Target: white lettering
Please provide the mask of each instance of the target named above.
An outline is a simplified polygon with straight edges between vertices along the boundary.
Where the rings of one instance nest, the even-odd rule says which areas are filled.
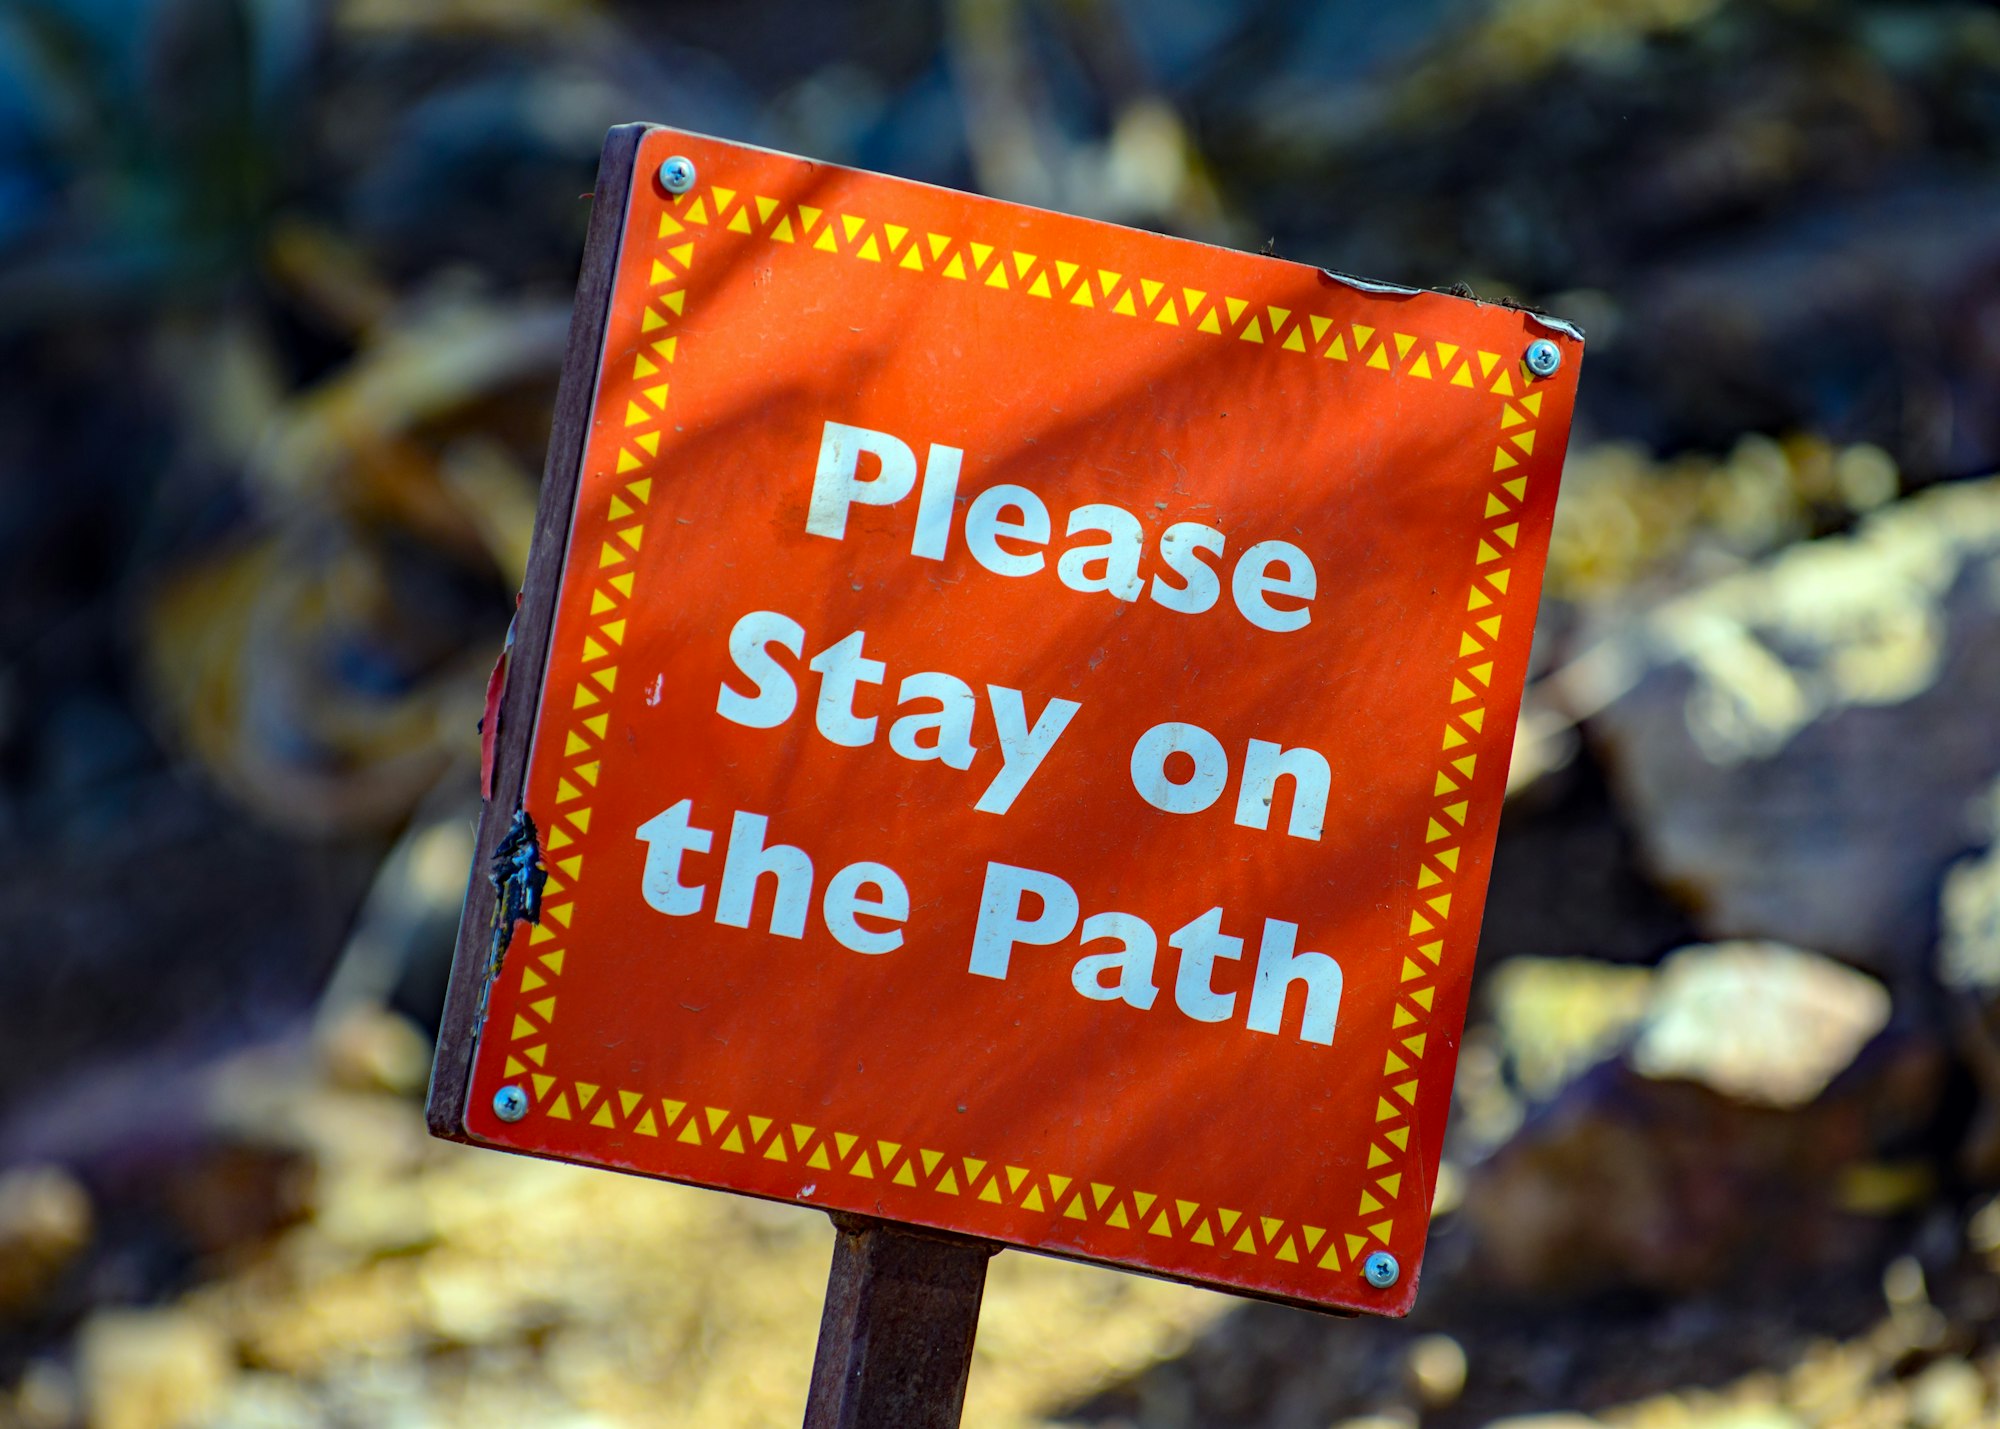
[[[738,811],[733,819],[715,916],[718,924],[749,929],[758,880],[766,873],[773,875],[777,884],[770,921],[772,935],[796,939],[803,937],[814,877],[811,859],[799,848],[781,844],[765,847],[763,840],[768,824],[766,816]]]
[[[961,449],[933,444],[928,452],[911,549],[917,557],[939,560],[946,555],[963,455]]]
[[[1222,532],[1200,523],[1181,522],[1168,526],[1160,538],[1159,553],[1163,564],[1182,581],[1180,585],[1168,585],[1158,573],[1151,581],[1151,598],[1156,604],[1183,613],[1198,614],[1211,609],[1219,598],[1220,586],[1216,572],[1198,557],[1197,552],[1205,550],[1220,558],[1227,544]]]
[[[641,878],[643,899],[655,910],[674,916],[689,916],[700,911],[706,885],[684,886],[680,880],[682,857],[687,852],[707,853],[712,846],[712,831],[691,825],[692,800],[684,799],[638,827],[636,837],[648,846]]]
[[[1027,725],[1022,692],[1008,687],[987,685],[988,697],[998,732],[1002,767],[973,807],[982,812],[1005,814],[1081,706],[1078,702],[1051,697],[1031,729]]]
[[[1042,570],[1045,560],[1039,551],[1029,554],[1010,552],[998,544],[1001,537],[1020,540],[1039,546],[1050,540],[1049,510],[1035,493],[1018,485],[999,484],[982,491],[973,501],[965,520],[965,541],[975,560],[994,574],[1021,578]],[[1019,521],[1001,520],[1001,512],[1011,510],[1020,513]]]
[[[1310,559],[1297,547],[1280,539],[1256,543],[1243,553],[1232,572],[1231,587],[1233,599],[1246,620],[1261,629],[1274,632],[1289,632],[1304,628],[1312,618],[1306,605],[1282,611],[1269,604],[1268,595],[1296,596],[1308,603],[1316,594],[1316,573]],[[1281,578],[1272,578],[1271,570],[1282,565],[1286,574]]]
[[[1070,513],[1064,534],[1071,537],[1083,532],[1099,532],[1111,538],[1105,543],[1073,546],[1064,551],[1058,562],[1058,576],[1064,585],[1081,592],[1107,591],[1123,601],[1136,601],[1145,589],[1138,569],[1144,545],[1144,532],[1137,518],[1117,505],[1091,504],[1076,508]],[[1103,574],[1092,577],[1085,568],[1101,561]]]
[[[998,979],[1007,978],[1013,946],[1018,943],[1047,947],[1063,940],[1075,928],[1080,908],[1074,890],[1067,882],[1052,874],[990,861],[987,866],[968,970],[975,975]],[[1039,899],[1042,908],[1032,920],[1021,918],[1022,901],[1029,894]]]
[[[1333,1039],[1343,987],[1343,972],[1333,959],[1318,952],[1293,952],[1298,930],[1294,923],[1267,918],[1264,925],[1247,1020],[1249,1030],[1274,1035],[1280,1031],[1289,987],[1295,981],[1304,981],[1307,991],[1299,1039],[1328,1046]]]
[[[1290,777],[1294,783],[1287,832],[1294,837],[1317,841],[1322,834],[1332,775],[1325,757],[1309,747],[1284,748],[1269,741],[1250,739],[1248,743],[1234,821],[1239,825],[1260,830],[1267,830],[1278,778]]]
[[[1198,725],[1166,721],[1147,730],[1135,744],[1129,764],[1133,787],[1147,803],[1165,812],[1185,814],[1206,810],[1221,796],[1228,777],[1228,760],[1218,739]],[[1167,760],[1175,754],[1186,755],[1193,763],[1192,773],[1183,781],[1174,781],[1167,772]]]
[[[1075,888],[1054,873],[988,862],[968,968],[974,975],[1005,980],[1016,945],[1047,946],[1066,941],[1077,928],[1081,907]],[[1329,1047],[1335,1038],[1344,978],[1338,962],[1322,953],[1296,950],[1299,925],[1282,919],[1265,918],[1244,1026],[1263,1035],[1278,1035],[1286,1019],[1287,998],[1294,984],[1306,986],[1298,1033],[1301,1041]],[[1153,1008],[1158,998],[1156,931],[1143,917],[1125,912],[1105,912],[1083,917],[1069,982],[1078,995],[1094,1002],[1122,1002],[1142,1012]],[[1222,931],[1226,911],[1218,905],[1180,926],[1166,941],[1180,953],[1173,980],[1173,1002],[1179,1013],[1194,1021],[1211,1025],[1231,1021],[1239,1005],[1239,993],[1215,988],[1218,962],[1241,962],[1245,940]],[[1107,942],[1111,951],[1091,951]]]
[[[891,750],[905,759],[918,762],[938,760],[960,771],[970,768],[978,752],[971,741],[977,707],[974,691],[963,681],[945,672],[924,671],[905,677],[898,688],[898,709],[915,700],[934,700],[940,706],[936,712],[922,711],[900,715],[888,730]],[[935,743],[921,743],[918,735],[935,731]]]
[[[728,650],[737,669],[750,678],[757,693],[747,697],[724,683],[719,687],[716,709],[725,719],[752,728],[772,728],[784,723],[796,709],[797,691],[791,675],[768,654],[768,647],[776,643],[796,656],[802,653],[805,632],[800,625],[780,613],[760,610],[746,614],[735,623],[728,638]]]
[[[1153,927],[1137,916],[1120,912],[1091,915],[1082,925],[1081,940],[1086,945],[1098,939],[1116,939],[1120,945],[1116,952],[1092,954],[1079,959],[1072,972],[1072,987],[1084,997],[1099,1001],[1121,1000],[1140,1010],[1150,1009],[1158,994],[1152,977],[1158,942]],[[1106,973],[1115,974],[1116,981],[1108,986],[1102,981]]]
[[[910,907],[908,891],[900,877],[885,865],[872,862],[859,862],[841,868],[828,883],[822,902],[822,913],[828,930],[838,943],[850,950],[869,955],[886,954],[903,944],[902,931],[870,931],[857,922],[857,915],[867,915],[902,922],[907,919]],[[866,898],[860,895],[863,888],[873,888],[878,896]]]
[[[829,742],[846,747],[863,747],[873,742],[878,722],[874,716],[859,718],[854,714],[853,703],[859,684],[881,685],[887,669],[883,662],[864,657],[865,632],[857,630],[815,655],[807,667],[822,676],[815,707],[815,724]]]
[[[916,464],[912,450],[896,437],[869,429],[830,421],[825,422],[806,523],[807,533],[844,540],[849,507],[853,504],[888,506],[907,496],[915,482]],[[860,457],[865,453],[875,456],[880,464],[876,477],[864,480],[858,477]]]
[[[1176,975],[1175,1000],[1180,1010],[1195,1021],[1218,1022],[1228,1019],[1235,1007],[1235,993],[1217,994],[1211,985],[1215,960],[1241,958],[1243,939],[1219,933],[1223,909],[1217,906],[1179,928],[1167,942],[1182,953]]]
[[[852,506],[892,506],[904,500],[917,485],[917,461],[911,445],[888,433],[827,420],[824,425],[805,522],[808,533],[844,540]],[[1143,569],[1147,529],[1130,510],[1099,501],[1078,506],[1067,514],[1064,537],[1101,536],[1102,540],[1070,543],[1056,559],[1056,576],[1069,589],[1137,602],[1149,587]],[[984,569],[1009,578],[1029,577],[1045,569],[1052,529],[1050,508],[1036,492],[1019,484],[997,483],[975,494],[966,510],[963,535],[969,553]],[[1274,632],[1296,631],[1309,625],[1318,576],[1306,552],[1286,540],[1265,540],[1251,545],[1230,569],[1230,590],[1238,611],[1253,627]],[[1214,608],[1221,595],[1218,565],[1229,544],[1221,529],[1198,522],[1180,520],[1162,531],[1149,590],[1155,604],[1181,613],[1198,614]],[[932,442],[926,454],[909,550],[917,558],[941,562],[949,552],[965,453],[961,448]],[[863,456],[874,457],[874,475],[862,476]]]

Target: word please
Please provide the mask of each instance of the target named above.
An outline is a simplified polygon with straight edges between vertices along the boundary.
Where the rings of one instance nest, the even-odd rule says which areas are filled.
[[[1136,603],[1143,595],[1168,610],[1197,615],[1217,605],[1222,585],[1215,566],[1227,552],[1227,537],[1215,527],[1185,521],[1168,525],[1158,538],[1157,569],[1148,581],[1142,570],[1147,539],[1139,518],[1116,504],[1090,503],[1069,511],[1063,535],[1101,538],[1070,545],[1057,559],[1056,577],[1070,589]],[[806,523],[807,533],[844,540],[851,506],[894,506],[908,497],[917,483],[917,460],[910,445],[888,433],[827,421],[824,425]],[[960,534],[969,553],[986,570],[1005,577],[1030,577],[1043,570],[1053,527],[1049,508],[1034,490],[1000,482],[985,488],[970,500]],[[1311,559],[1298,546],[1276,539],[1253,543],[1236,559],[1229,576],[1231,601],[1244,620],[1260,630],[1283,633],[1306,627],[1318,580]],[[963,450],[934,443],[928,449],[912,530],[911,555],[932,560],[944,560],[954,528]],[[873,475],[861,476],[862,456],[875,458]]]
[[[1148,920],[1129,912],[1107,911],[1084,917],[1077,891],[1057,874],[996,862],[987,862],[966,970],[976,977],[1007,980],[1016,947],[1051,947],[1078,937],[1070,987],[1084,999],[1151,1011],[1159,995],[1156,967],[1161,940]],[[813,914],[816,872],[812,858],[800,847],[767,842],[768,818],[745,810],[733,813],[711,905],[712,861],[705,876],[689,862],[713,851],[715,832],[694,823],[692,801],[685,798],[637,827],[636,838],[646,845],[640,892],[649,908],[672,917],[693,917],[709,907],[717,925],[753,931],[760,902],[766,907],[765,928],[773,938],[804,939]],[[1298,1036],[1303,1042],[1331,1045],[1344,986],[1340,965],[1323,953],[1297,950],[1298,926],[1283,919],[1264,918],[1243,1024],[1250,1032],[1279,1035],[1294,987],[1303,989]],[[838,945],[857,953],[876,957],[900,949],[913,902],[903,878],[885,864],[863,860],[844,865],[828,880],[818,903],[819,922]],[[1174,1007],[1191,1021],[1220,1024],[1235,1017],[1240,993],[1214,986],[1222,965],[1242,960],[1246,940],[1222,930],[1226,912],[1218,905],[1176,928],[1164,942],[1178,954],[1172,978]]]

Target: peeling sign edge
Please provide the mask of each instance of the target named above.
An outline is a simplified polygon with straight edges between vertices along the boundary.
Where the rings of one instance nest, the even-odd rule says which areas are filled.
[[[1320,267],[1319,272],[1326,277],[1362,292],[1380,295],[1403,296],[1418,296],[1427,290],[1419,288],[1363,278]]]
[[[543,886],[548,876],[542,857],[538,827],[525,808],[517,806],[508,828],[491,855],[487,877],[495,892],[488,953],[480,987],[476,1025],[483,1029],[493,988],[497,983],[518,922],[540,925]],[[528,856],[524,862],[518,857],[524,850]]]
[[[1317,271],[1324,277],[1364,293],[1389,296],[1420,296],[1432,290],[1384,281],[1367,279],[1321,266]],[[1520,312],[1531,322],[1581,343],[1585,341],[1584,331],[1574,323],[1511,304],[1499,304]],[[1489,301],[1471,295],[1468,300],[1485,306]],[[1448,292],[1445,296],[1460,296]]]
[[[1540,326],[1566,336],[1580,343],[1585,341],[1584,331],[1577,325],[1562,319],[1523,309],[1524,315],[1531,321]]]

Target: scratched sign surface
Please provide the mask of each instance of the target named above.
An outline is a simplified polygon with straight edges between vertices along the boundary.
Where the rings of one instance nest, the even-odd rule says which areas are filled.
[[[1314,270],[654,128],[637,143],[573,504],[553,526],[565,556],[540,680],[523,793],[548,875],[538,923],[517,923],[489,992],[459,1129],[482,1144],[929,1226],[1295,1302],[1400,1314],[1414,1294],[1581,350],[1572,333],[1515,311],[1437,294],[1368,289]],[[670,196],[658,169],[673,154],[693,160],[694,187]],[[1382,1250],[1400,1262],[1394,1284],[1371,1285],[1364,1268]],[[1537,379],[1524,354],[1546,338],[1563,361]],[[495,1093],[518,1087],[526,1114],[503,1120]]]

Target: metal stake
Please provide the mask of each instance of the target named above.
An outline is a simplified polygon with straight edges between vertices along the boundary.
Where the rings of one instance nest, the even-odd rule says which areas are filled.
[[[999,1247],[975,1240],[919,1232],[869,1219],[835,1215],[837,1233],[803,1429],[958,1429],[969,1374],[987,1262]]]

